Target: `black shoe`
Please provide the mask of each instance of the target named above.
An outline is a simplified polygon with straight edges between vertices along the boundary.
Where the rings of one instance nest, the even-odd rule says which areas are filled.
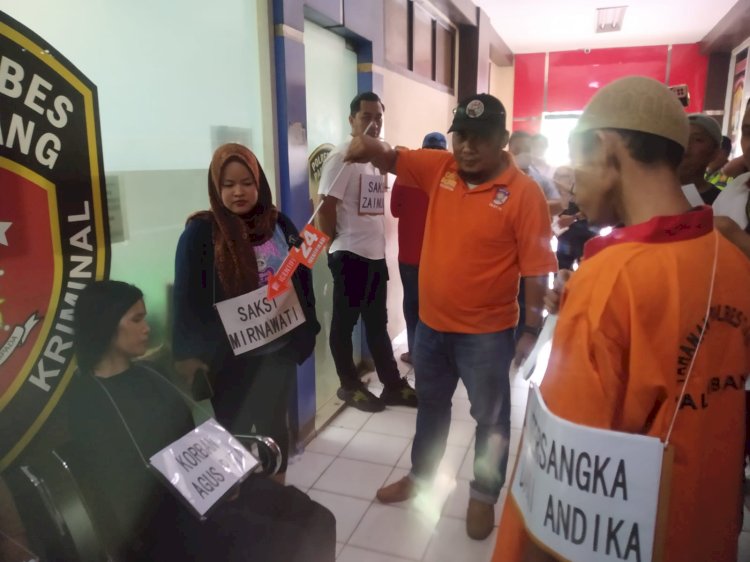
[[[337,390],[337,397],[346,403],[347,405],[365,412],[379,412],[385,410],[385,404],[378,397],[373,394],[363,385],[353,389],[348,389],[341,387]]]
[[[386,386],[381,394],[380,399],[384,404],[394,406],[398,405],[417,408],[417,398],[415,390],[410,386],[405,378],[401,378],[397,386],[390,388]]]

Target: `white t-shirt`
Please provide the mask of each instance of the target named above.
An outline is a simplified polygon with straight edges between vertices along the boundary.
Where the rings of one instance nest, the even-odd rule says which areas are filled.
[[[380,176],[379,170],[370,164],[349,163],[345,165],[343,159],[350,143],[349,141],[336,147],[331,153],[323,165],[318,194],[337,198],[336,236],[330,247],[329,252],[348,251],[368,259],[385,259],[384,215],[376,215],[360,214],[360,184],[362,176]]]
[[[693,207],[703,206],[705,204],[695,184],[686,184],[682,186],[682,190],[688,201]]]
[[[730,182],[718,196],[712,205],[715,216],[727,216],[736,222],[743,230],[747,228],[748,224],[747,207],[750,190],[750,172],[739,176]]]

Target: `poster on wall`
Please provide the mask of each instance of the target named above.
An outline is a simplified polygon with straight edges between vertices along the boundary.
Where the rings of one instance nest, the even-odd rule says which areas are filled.
[[[0,10],[0,220],[0,470],[8,466],[26,447],[58,402],[73,372],[73,310],[80,291],[93,280],[106,277],[109,265],[109,242],[96,87],[46,41]]]
[[[317,205],[318,197],[318,190],[322,172],[323,165],[328,157],[335,147],[329,143],[324,143],[314,149],[308,158],[309,190],[312,209]]]
[[[728,132],[728,136],[732,139],[734,155],[739,155],[740,128],[744,112],[745,102],[747,91],[746,85],[747,77],[747,68],[749,48],[744,48],[737,53],[734,58],[731,70],[729,100],[730,98],[730,106]]]

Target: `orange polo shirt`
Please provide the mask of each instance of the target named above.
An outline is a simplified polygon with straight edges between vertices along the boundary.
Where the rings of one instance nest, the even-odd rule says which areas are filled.
[[[540,276],[557,270],[557,263],[550,246],[552,235],[547,204],[540,187],[516,167],[507,153],[503,153],[507,166],[500,175],[470,190],[458,174],[458,166],[451,153],[432,150],[399,150],[397,173],[399,180],[419,187],[430,196],[420,265],[419,286],[420,320],[436,331],[463,333],[489,333],[514,327],[518,321],[517,299],[520,276]]]
[[[750,262],[739,250],[713,230],[711,207],[703,207],[682,215],[656,218],[643,224],[615,230],[610,236],[594,238],[586,246],[585,260],[565,288],[548,368],[540,389],[550,411],[577,424],[665,438],[707,310],[712,268],[718,236],[718,261],[708,327],[694,364],[671,439],[675,452],[668,515],[665,560],[677,562],[736,561],[741,512],[745,406],[744,388],[750,365]],[[522,561],[531,543],[516,505],[510,494],[503,513],[493,562]]]

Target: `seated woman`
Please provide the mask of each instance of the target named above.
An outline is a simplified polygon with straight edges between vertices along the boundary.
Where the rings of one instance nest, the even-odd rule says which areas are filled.
[[[134,286],[119,281],[99,281],[91,284],[79,295],[75,310],[75,346],[79,367],[66,394],[70,431],[74,442],[77,476],[103,538],[116,560],[277,561],[333,561],[335,557],[335,519],[329,511],[295,488],[283,486],[267,478],[252,475],[201,521],[177,500],[147,464],[151,456],[194,428],[190,410],[180,393],[161,374],[133,361],[147,350],[149,332],[142,292]]]

